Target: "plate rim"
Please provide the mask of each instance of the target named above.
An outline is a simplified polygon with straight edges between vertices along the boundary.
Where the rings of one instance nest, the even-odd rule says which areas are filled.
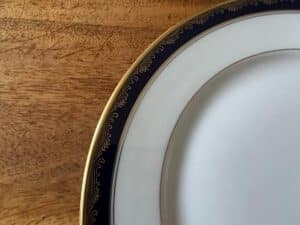
[[[166,59],[170,57],[177,49],[197,35],[221,23],[235,18],[260,12],[274,11],[283,10],[300,9],[300,2],[293,0],[230,0],[218,4],[198,12],[170,28],[162,34],[153,42],[148,46],[144,52],[140,55],[123,76],[112,93],[102,112],[93,135],[85,165],[81,189],[80,210],[79,221],[80,225],[91,225],[102,220],[102,225],[110,225],[109,213],[104,213],[98,209],[96,205],[100,203],[106,205],[109,209],[110,201],[110,197],[103,198],[101,191],[102,186],[100,181],[103,174],[111,173],[111,179],[113,172],[115,159],[114,154],[116,154],[120,137],[115,140],[112,133],[116,131],[121,134],[130,111],[140,93],[154,73]],[[187,37],[187,31],[193,31],[193,25],[198,26],[203,29],[195,32]],[[106,190],[111,189],[107,186],[112,184],[111,180],[106,180]],[[168,47],[172,47],[170,51],[166,52]],[[105,166],[110,163],[108,170]],[[182,35],[184,40],[179,41]],[[135,92],[133,97],[131,91]],[[109,196],[111,191],[108,191]]]

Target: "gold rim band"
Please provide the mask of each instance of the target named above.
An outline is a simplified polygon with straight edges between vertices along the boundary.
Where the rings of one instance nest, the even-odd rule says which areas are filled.
[[[238,10],[244,6],[248,5],[252,2],[254,4],[258,1],[254,0],[229,0],[215,5],[211,7],[205,9],[198,12],[179,23],[171,27],[157,38],[157,39],[148,46],[144,52],[140,55],[123,76],[115,88],[103,110],[95,130],[88,153],[84,170],[82,185],[80,205],[80,212],[79,221],[80,225],[89,225],[86,221],[86,212],[88,191],[89,191],[88,187],[92,166],[92,160],[96,154],[97,149],[97,145],[101,136],[105,131],[107,122],[115,105],[117,104],[118,98],[123,88],[127,85],[130,78],[139,65],[143,62],[148,55],[162,43],[162,41],[177,30],[184,26],[190,21],[196,18],[203,17],[212,13],[216,10],[224,7],[233,11]],[[277,0],[263,0],[259,2],[263,2],[267,4],[277,3]]]

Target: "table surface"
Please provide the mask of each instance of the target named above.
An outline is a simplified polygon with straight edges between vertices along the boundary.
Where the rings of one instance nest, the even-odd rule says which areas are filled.
[[[38,0],[0,0],[0,152],[0,225],[68,225],[78,224],[80,194],[83,170],[90,142],[101,111],[120,78],[143,50],[154,40],[169,27],[200,10],[220,2],[219,0],[74,0],[60,1]]]

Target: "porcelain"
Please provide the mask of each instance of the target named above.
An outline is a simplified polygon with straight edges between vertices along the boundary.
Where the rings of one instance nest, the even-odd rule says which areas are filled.
[[[256,56],[231,66],[219,74],[200,89],[185,109],[178,122],[168,147],[164,168],[161,199],[163,224],[170,225],[191,225],[204,224],[209,225],[242,224],[246,225],[285,224],[300,224],[299,204],[300,198],[300,150],[300,103],[299,99],[300,81],[300,51],[283,51]]]
[[[150,49],[130,71],[113,96],[101,120],[93,141],[85,175],[82,202],[82,224],[147,225],[194,225],[198,224],[215,225],[255,224],[259,225],[300,224],[299,203],[300,177],[297,172],[300,168],[300,153],[298,149],[300,145],[300,101],[298,101],[300,86],[300,13],[296,10],[300,5],[296,2],[264,2],[248,1],[231,3],[212,10],[187,22]]]

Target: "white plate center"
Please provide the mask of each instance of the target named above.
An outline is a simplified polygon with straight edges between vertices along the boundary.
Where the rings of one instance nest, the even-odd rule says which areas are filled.
[[[281,51],[254,57],[231,66],[206,84],[191,101],[180,118],[169,144],[163,176],[161,202],[161,212],[164,225],[300,225],[300,55],[299,51]]]

